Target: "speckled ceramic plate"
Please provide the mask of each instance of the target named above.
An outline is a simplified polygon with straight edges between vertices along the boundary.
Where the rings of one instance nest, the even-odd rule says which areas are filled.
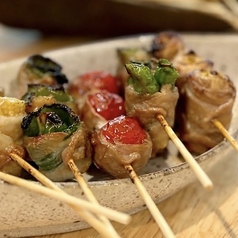
[[[21,188],[0,181],[0,236],[13,237],[18,237],[68,232],[85,228],[88,226],[77,214],[66,205],[53,199],[42,196]],[[116,72],[118,61],[116,54],[116,49],[120,47],[131,47],[141,46],[148,47],[152,39],[152,35],[146,35],[119,39],[76,47],[69,48],[47,53],[46,55],[63,65],[64,71],[69,78],[88,71],[100,69],[106,70],[112,73]],[[141,172],[141,179],[154,200],[157,203],[170,196],[196,179],[193,173],[189,168],[187,164],[180,160],[172,151],[161,158],[150,160],[148,164]],[[96,171],[91,171],[85,175],[92,190],[102,205],[131,214],[143,209],[143,201],[140,197],[135,186],[131,183],[130,179],[113,179],[107,175]],[[191,35],[183,35],[186,45],[201,55],[214,61],[216,69],[228,74],[237,86],[237,71],[238,51],[236,50],[238,46],[238,36],[234,35]],[[233,149],[227,141],[223,141],[213,149],[202,155],[196,158],[203,169],[208,172],[220,160],[226,157]],[[1,85],[5,87],[7,94],[10,95],[10,84],[15,78],[20,65],[24,59],[0,65]],[[82,191],[75,182],[56,183],[67,192],[77,197],[82,197]],[[234,115],[230,129],[230,133],[237,139],[237,103],[237,99],[234,106]]]

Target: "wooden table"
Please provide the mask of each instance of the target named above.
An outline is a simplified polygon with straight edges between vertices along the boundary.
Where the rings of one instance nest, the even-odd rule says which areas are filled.
[[[214,184],[214,190],[209,192],[205,191],[198,181],[194,183],[157,205],[175,234],[179,238],[205,238],[212,237],[233,238],[238,237],[238,162],[235,150],[233,156],[225,159],[218,163],[214,169],[208,173]],[[0,25],[0,62],[6,61],[24,56],[71,45],[81,44],[96,39],[92,39],[81,37],[61,37],[53,36],[43,37],[39,32],[33,31],[25,31],[6,28]],[[163,236],[147,209],[134,215],[132,221],[129,225],[125,226],[117,223],[113,223],[119,234],[124,238],[159,238]],[[93,229],[85,229],[87,230],[78,231],[65,234],[48,235],[40,238],[57,238],[102,237]]]

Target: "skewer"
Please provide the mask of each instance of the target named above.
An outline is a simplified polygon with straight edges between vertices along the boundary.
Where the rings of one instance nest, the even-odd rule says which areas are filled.
[[[205,172],[204,172],[196,161],[191,154],[177,136],[172,129],[168,124],[165,119],[162,115],[158,115],[157,118],[160,122],[161,124],[164,128],[170,138],[176,146],[182,155],[193,171],[196,175],[199,180],[204,187],[204,188],[208,190],[212,190],[213,188],[213,184],[212,182]]]
[[[34,183],[18,177],[1,172],[0,173],[0,179],[1,179],[9,183],[20,186],[26,188],[30,190],[58,200],[66,203],[75,207],[77,207],[80,209],[86,209],[91,212],[95,214],[102,214],[111,219],[115,221],[119,222],[123,224],[127,224],[130,222],[131,218],[129,215],[116,211],[106,207],[103,207],[100,205],[93,204],[89,202],[75,197],[66,193],[59,192],[43,186]]]
[[[44,185],[59,192],[63,194],[67,194],[64,191],[57,186],[49,179],[37,170],[26,161],[16,154],[10,152],[9,156],[39,181]],[[105,229],[104,225],[88,212],[78,208],[77,206],[71,205],[79,214],[82,218],[90,224],[100,233],[105,237],[116,237],[114,233],[110,232]],[[128,216],[127,219],[129,218],[129,220],[124,220],[124,224],[128,224],[130,219]]]
[[[155,204],[151,197],[147,191],[139,178],[131,165],[125,165],[125,168],[129,175],[132,181],[136,186],[139,192],[152,215],[156,222],[160,228],[162,232],[166,238],[175,238],[175,236],[168,224],[161,213],[158,208]]]
[[[99,204],[96,198],[86,182],[78,168],[74,162],[73,159],[70,159],[68,162],[68,164],[76,179],[78,183],[82,189],[89,201],[96,204]],[[115,230],[108,219],[106,217],[99,215],[98,217],[106,226],[114,236],[112,237],[120,237]]]
[[[223,135],[230,143],[238,152],[238,145],[236,141],[228,132],[221,123],[221,122],[216,119],[212,119],[212,123],[218,128]]]

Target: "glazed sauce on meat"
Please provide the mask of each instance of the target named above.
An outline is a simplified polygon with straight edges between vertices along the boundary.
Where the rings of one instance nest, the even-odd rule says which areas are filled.
[[[111,121],[105,125],[102,129],[102,134],[110,143],[114,144],[117,142],[124,144],[142,144],[147,137],[146,133],[145,132],[139,124],[136,119],[129,117],[124,116],[120,116]]]

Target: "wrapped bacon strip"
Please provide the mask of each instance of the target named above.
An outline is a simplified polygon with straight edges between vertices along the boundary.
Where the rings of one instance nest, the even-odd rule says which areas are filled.
[[[89,167],[91,163],[91,146],[88,137],[88,133],[83,122],[80,121],[78,116],[68,107],[62,104],[54,104],[50,105],[45,105],[35,112],[31,112],[23,119],[22,126],[24,134],[23,143],[30,157],[38,166],[40,171],[52,180],[55,181],[63,181],[74,178],[74,176],[67,164],[68,164],[69,159],[73,159],[81,173],[85,172]]]
[[[136,119],[124,116],[120,116],[110,121],[100,129],[95,131],[92,137],[92,142],[94,150],[94,162],[96,166],[112,175],[117,178],[123,178],[128,177],[128,173],[125,169],[125,165],[132,165],[135,171],[137,171],[144,167],[151,156],[152,148],[152,143],[148,133],[146,133],[138,123]]]
[[[0,171],[17,176],[20,176],[22,171],[22,168],[14,161],[10,158],[9,154],[12,153],[19,155],[22,158],[26,157],[25,156],[25,152],[23,148],[18,144],[9,136],[0,133]]]
[[[58,64],[52,60],[46,57],[44,57],[40,55],[33,55],[27,59],[22,65],[18,73],[17,80],[15,86],[16,86],[16,90],[17,95],[13,95],[19,98],[20,98],[26,93],[28,84],[42,84],[51,85],[60,84],[62,85],[68,82],[68,80],[64,74],[62,72],[62,67]]]
[[[6,97],[0,97],[0,171],[8,173],[13,175],[20,176],[22,169],[16,162],[12,161],[9,155],[10,153],[14,153],[24,158],[25,154],[24,150],[22,147],[22,142],[23,132],[21,128],[21,123],[24,116],[26,115],[25,110],[25,101],[14,98]]]
[[[194,70],[199,69],[212,69],[213,65],[213,62],[210,60],[204,59],[196,54],[194,51],[190,50],[189,51],[178,54],[174,59],[173,62],[174,67],[177,69],[180,75],[176,81],[176,85],[178,88],[180,93],[181,92],[183,91],[183,86],[186,82],[187,80],[188,74]]]
[[[180,138],[185,144],[190,151],[195,153],[200,154],[210,149],[223,140],[223,136],[219,131],[212,123],[212,119],[216,119],[220,121],[225,128],[228,129],[232,118],[232,110],[236,95],[236,89],[229,77],[217,71],[205,70],[195,70],[190,74],[186,83],[184,86],[184,92],[181,96],[183,103],[183,109],[178,116],[179,120]]]
[[[158,64],[153,75],[152,71],[148,67],[142,64],[131,63],[125,65],[131,77],[125,91],[125,103],[127,115],[136,118],[147,132],[149,133],[153,143],[153,157],[167,147],[169,137],[161,125],[157,118],[158,115],[162,115],[171,127],[174,125],[175,107],[179,96],[177,88],[174,86],[178,73],[169,61],[163,59],[158,61]]]

